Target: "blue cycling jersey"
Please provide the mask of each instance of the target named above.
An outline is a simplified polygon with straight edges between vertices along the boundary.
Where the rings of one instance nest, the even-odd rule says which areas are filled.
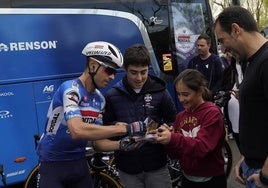
[[[99,90],[95,89],[94,93],[89,93],[84,87],[79,79],[77,79],[66,81],[62,84],[60,86],[53,97],[48,112],[47,116],[47,120],[44,133],[42,135],[38,145],[37,152],[39,156],[39,159],[41,162],[46,161],[58,161],[77,160],[85,157],[85,148],[87,144],[88,140],[73,140],[68,129],[67,121],[74,117],[81,117],[85,123],[89,123],[102,124],[102,120],[103,112],[105,104],[105,99]]]

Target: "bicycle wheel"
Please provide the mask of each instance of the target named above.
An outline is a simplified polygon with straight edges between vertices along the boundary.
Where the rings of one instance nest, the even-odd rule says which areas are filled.
[[[102,172],[90,171],[90,175],[91,174],[94,185],[95,188],[123,188],[119,182],[110,175],[106,173],[101,171]]]
[[[38,171],[39,173],[39,165],[35,166],[34,168],[28,176],[24,184],[24,188],[36,188],[37,186],[39,176]]]
[[[168,167],[171,178],[172,186],[174,188],[181,188],[182,174],[181,167],[178,160],[171,160],[169,159],[168,163]]]
[[[231,172],[233,160],[231,147],[230,146],[228,142],[226,140],[224,143],[223,150],[222,148],[223,152],[224,159],[225,165],[225,173],[227,178],[228,178]]]

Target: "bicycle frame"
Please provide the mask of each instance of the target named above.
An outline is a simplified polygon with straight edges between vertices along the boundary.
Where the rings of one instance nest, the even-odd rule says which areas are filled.
[[[114,166],[111,166],[109,162],[111,154],[107,153],[97,153],[92,149],[88,150],[87,149],[86,159],[87,157],[88,164],[94,187],[95,188],[109,187],[110,188],[123,188],[119,180],[119,177],[117,171]],[[39,175],[38,171],[39,169],[39,165],[36,165],[27,178],[24,185],[24,188],[34,188],[38,187],[38,183]]]

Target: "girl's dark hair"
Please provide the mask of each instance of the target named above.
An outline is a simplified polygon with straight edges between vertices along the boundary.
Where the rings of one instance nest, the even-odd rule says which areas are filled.
[[[123,64],[126,69],[127,69],[129,65],[140,66],[149,66],[151,62],[150,55],[146,47],[142,44],[135,44],[126,49],[126,50],[124,54],[124,64]]]
[[[186,69],[183,71],[176,77],[174,81],[174,85],[175,85],[180,81],[192,90],[197,92],[198,91],[203,88],[204,92],[203,92],[202,96],[205,101],[210,101],[212,100],[212,96],[210,91],[207,87],[207,81],[203,74],[197,70],[193,69]]]

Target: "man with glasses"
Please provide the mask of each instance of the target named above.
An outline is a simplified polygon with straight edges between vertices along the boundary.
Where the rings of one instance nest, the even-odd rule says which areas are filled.
[[[119,122],[111,126],[98,126],[102,124],[103,111],[105,104],[105,100],[98,88],[106,87],[110,81],[114,79],[116,69],[122,66],[123,62],[123,58],[121,52],[113,45],[109,43],[100,41],[88,43],[83,50],[81,54],[85,55],[87,60],[84,72],[78,78],[63,82],[56,91],[51,102],[48,112],[45,130],[38,144],[37,152],[39,156],[40,166],[39,171],[40,177],[38,181],[39,188],[62,188],[66,187],[71,188],[93,188],[86,160],[85,152],[85,148],[89,140],[103,139],[115,136],[143,134],[146,130],[143,124],[128,124]]]

